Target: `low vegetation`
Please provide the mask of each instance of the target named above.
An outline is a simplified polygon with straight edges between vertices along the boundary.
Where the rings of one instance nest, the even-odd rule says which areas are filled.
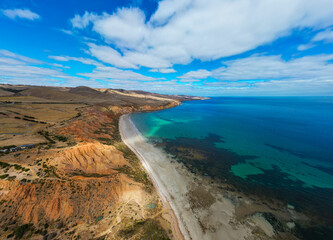
[[[0,175],[0,179],[4,179],[8,177],[10,175],[8,174],[2,174],[4,175]]]
[[[34,228],[32,224],[25,224],[20,226],[16,228],[15,228],[12,234],[8,235],[8,238],[13,237],[15,238],[13,239],[19,239],[23,238],[23,237],[27,232],[35,230],[34,229]]]
[[[134,239],[139,240],[139,239],[152,240],[169,240],[169,238],[166,232],[161,228],[159,224],[156,220],[148,219],[149,220],[144,220],[136,221],[131,225],[120,231],[118,235],[124,239],[128,239],[136,235]]]
[[[2,168],[7,168],[11,166],[9,163],[3,162],[0,161],[0,168],[1,168],[4,169]]]

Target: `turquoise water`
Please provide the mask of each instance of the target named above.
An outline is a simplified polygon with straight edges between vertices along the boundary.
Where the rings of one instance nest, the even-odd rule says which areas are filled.
[[[145,137],[175,156],[189,168],[196,172],[211,176],[216,179],[221,179],[253,192],[264,191],[268,194],[274,195],[296,206],[309,208],[313,207],[316,211],[321,209],[326,217],[331,218],[333,206],[333,97],[307,97],[233,98],[221,97],[203,101],[193,101],[185,102],[179,107],[156,112],[134,114],[131,119]]]

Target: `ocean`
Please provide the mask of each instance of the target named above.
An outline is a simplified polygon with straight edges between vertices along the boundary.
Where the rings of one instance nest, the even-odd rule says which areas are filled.
[[[208,100],[200,101],[188,101],[175,108],[154,112],[137,113],[130,116],[133,122],[145,138],[156,146],[162,148],[177,160],[185,165],[191,172],[211,177],[212,180],[226,182],[247,193],[258,195],[268,199],[277,199],[284,202],[292,208],[305,213],[318,216],[329,224],[333,224],[333,97],[215,97]]]

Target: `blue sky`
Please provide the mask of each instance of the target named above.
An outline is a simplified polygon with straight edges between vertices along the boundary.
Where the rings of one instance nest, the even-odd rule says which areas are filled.
[[[59,86],[86,86],[104,88],[113,88],[136,89],[165,93],[215,96],[220,95],[251,96],[249,95],[333,95],[333,0],[159,0],[79,0],[0,0],[0,83]]]

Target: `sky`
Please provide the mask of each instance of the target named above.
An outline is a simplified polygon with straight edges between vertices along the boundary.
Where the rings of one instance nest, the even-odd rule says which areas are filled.
[[[0,83],[55,86],[82,86],[150,91],[159,93],[210,96],[324,96],[333,95],[333,0],[93,0],[0,0]]]

